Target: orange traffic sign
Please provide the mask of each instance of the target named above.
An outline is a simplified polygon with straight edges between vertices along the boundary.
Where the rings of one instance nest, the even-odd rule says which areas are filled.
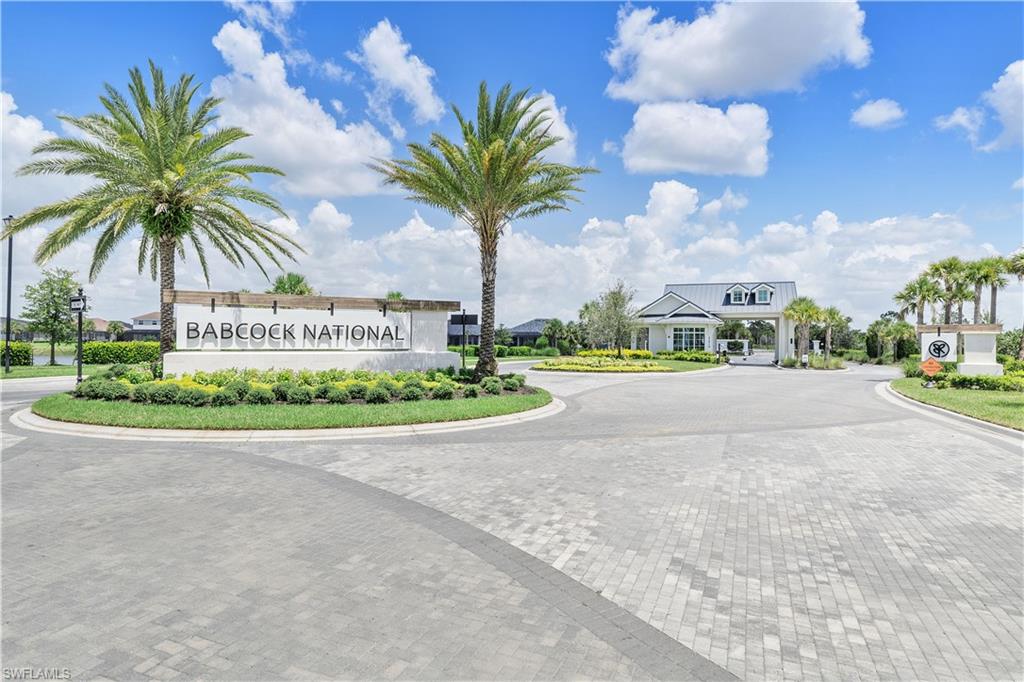
[[[936,360],[932,357],[930,357],[919,365],[923,373],[930,377],[942,371],[943,367],[941,363]]]

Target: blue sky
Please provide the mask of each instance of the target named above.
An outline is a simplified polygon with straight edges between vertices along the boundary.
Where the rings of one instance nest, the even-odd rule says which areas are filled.
[[[1021,67],[1024,8],[1018,3],[978,4],[885,3],[794,7],[699,4],[431,4],[287,3],[256,5],[193,3],[3,3],[2,79],[5,125],[3,214],[18,212],[76,189],[66,181],[11,178],[30,141],[62,129],[55,114],[94,112],[103,81],[123,88],[128,68],[151,58],[171,73],[189,72],[225,99],[224,118],[253,131],[251,152],[288,172],[288,184],[268,184],[293,216],[287,225],[311,252],[296,265],[326,294],[376,294],[396,286],[411,296],[458,298],[474,308],[479,284],[471,235],[447,216],[380,189],[362,164],[375,155],[402,155],[405,142],[424,140],[432,130],[454,133],[448,102],[471,109],[480,79],[549,94],[572,143],[561,150],[567,160],[598,167],[575,210],[514,226],[502,249],[498,318],[511,325],[533,316],[568,315],[618,276],[636,286],[639,299],[651,298],[668,281],[795,278],[802,291],[847,310],[862,325],[891,306],[890,293],[934,257],[1009,252],[1022,245]],[[134,257],[129,248],[92,285],[97,315],[122,318],[155,308],[155,286],[133,274]],[[215,289],[264,287],[254,271],[237,274],[223,268],[210,284]],[[27,256],[34,237],[27,236],[15,269],[17,291],[39,271]],[[1020,321],[1020,288],[1010,287],[1000,314],[1007,323]],[[85,273],[89,249],[85,246],[54,261]],[[179,273],[179,286],[202,287],[190,262]],[[850,117],[867,104],[860,126]]]

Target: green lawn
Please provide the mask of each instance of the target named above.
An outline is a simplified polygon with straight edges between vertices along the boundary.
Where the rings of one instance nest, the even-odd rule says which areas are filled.
[[[36,341],[31,342],[34,356],[44,356],[49,357],[50,349],[49,343],[44,341]],[[57,355],[62,355],[75,354],[77,351],[77,343],[58,343],[55,350]]]
[[[188,429],[304,429],[377,426],[455,421],[515,413],[543,406],[551,401],[550,393],[534,388],[532,393],[449,400],[429,400],[381,404],[248,405],[192,407],[175,405],[160,405],[78,399],[67,393],[54,394],[33,403],[32,410],[38,415],[55,420],[115,426]]]
[[[687,361],[656,359],[653,361],[664,366],[671,367],[673,371],[682,372],[709,369],[716,367],[723,366],[710,363],[706,363]]]
[[[988,391],[969,389],[948,389],[924,388],[920,378],[905,378],[894,380],[891,384],[894,390],[915,400],[987,421],[1020,430],[1024,430],[1024,393],[1003,391]]]
[[[9,374],[4,372],[0,365],[0,380],[5,379],[34,378],[45,377],[74,376],[78,373],[75,365],[33,365],[31,366],[12,366]],[[85,364],[83,368],[83,377],[91,373],[108,369],[111,365],[95,365]]]

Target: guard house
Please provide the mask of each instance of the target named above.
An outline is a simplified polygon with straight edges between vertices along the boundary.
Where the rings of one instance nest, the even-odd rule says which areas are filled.
[[[783,315],[783,310],[797,295],[795,281],[762,281],[758,282],[738,282],[671,284],[665,286],[663,295],[639,310],[642,330],[634,346],[655,352],[663,350],[694,350],[717,351],[717,328],[727,320],[767,320],[775,325],[775,362],[795,355],[795,325]]]

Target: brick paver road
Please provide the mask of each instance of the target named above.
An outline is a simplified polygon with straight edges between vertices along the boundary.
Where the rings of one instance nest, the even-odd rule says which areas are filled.
[[[80,677],[333,678],[544,678],[589,677],[853,679],[1020,679],[1022,675],[1022,443],[910,412],[880,400],[872,389],[884,376],[874,368],[830,376],[747,368],[695,376],[605,377],[536,376],[569,404],[559,416],[518,426],[391,440],[222,445],[108,442],[8,431],[3,463],[3,666],[67,667]]]

